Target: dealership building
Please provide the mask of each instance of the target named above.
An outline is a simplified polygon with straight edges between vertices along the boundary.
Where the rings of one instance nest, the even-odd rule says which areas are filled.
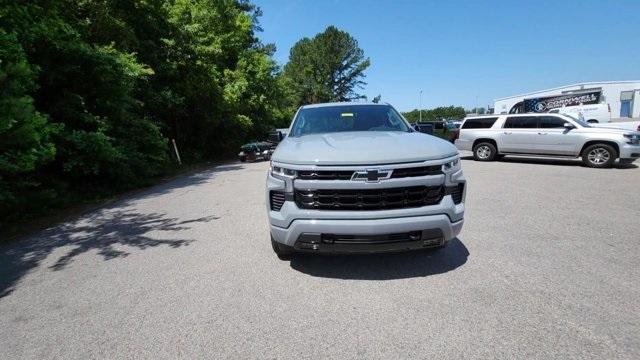
[[[621,81],[589,82],[569,85],[502,98],[495,100],[494,113],[538,112],[551,110],[551,108],[541,106],[541,104],[552,104],[552,108],[566,106],[572,106],[582,104],[608,104],[610,109],[612,118],[640,118],[640,80],[636,81]]]

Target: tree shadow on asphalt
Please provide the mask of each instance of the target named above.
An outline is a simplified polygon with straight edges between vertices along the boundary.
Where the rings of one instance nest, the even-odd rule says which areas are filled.
[[[143,191],[97,210],[93,210],[78,218],[48,229],[28,238],[17,240],[0,246],[0,298],[9,295],[20,281],[28,272],[37,267],[50,255],[62,247],[69,247],[64,254],[57,258],[48,268],[53,271],[60,271],[69,265],[77,256],[94,251],[104,260],[127,257],[129,253],[127,247],[140,250],[161,246],[176,248],[189,245],[195,240],[178,237],[174,238],[179,232],[190,228],[193,224],[213,221],[219,218],[213,215],[192,219],[184,219],[170,218],[161,213],[143,213],[136,211],[132,204],[137,201],[179,190],[188,191],[188,188],[209,181],[217,172],[241,169],[240,165],[229,165],[218,167],[176,179]]]
[[[498,160],[495,160],[499,162],[510,163],[536,164],[541,165],[569,166],[580,167],[584,167],[582,162],[580,159],[570,158],[565,159],[557,158],[542,158],[532,157],[512,156],[508,156]],[[613,169],[618,169],[622,170],[639,168],[636,164],[624,164],[614,163],[612,166]],[[474,160],[472,156],[464,156],[460,159],[467,160]]]
[[[456,237],[450,241],[444,249],[416,251],[390,254],[350,255],[343,255],[327,256],[307,254],[297,254],[292,257],[290,265],[293,269],[312,276],[329,278],[367,280],[388,280],[421,277],[444,273],[454,270],[466,263],[469,253],[467,247]]]

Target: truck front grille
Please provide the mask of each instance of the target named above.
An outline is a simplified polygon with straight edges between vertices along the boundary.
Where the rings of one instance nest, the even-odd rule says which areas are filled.
[[[334,170],[306,170],[302,171],[298,171],[297,178],[303,180],[350,180],[354,173],[354,171],[346,170],[332,171]],[[442,174],[441,165],[435,165],[433,166],[427,166],[404,168],[400,168],[392,169],[392,174],[390,178],[399,178],[414,177],[434,175],[438,175]]]
[[[412,187],[407,187],[376,189],[364,189],[342,190],[325,189],[317,190],[295,190],[295,200],[298,207],[304,209],[335,210],[382,210],[418,207],[438,204],[444,195],[444,187],[440,186],[416,186]]]

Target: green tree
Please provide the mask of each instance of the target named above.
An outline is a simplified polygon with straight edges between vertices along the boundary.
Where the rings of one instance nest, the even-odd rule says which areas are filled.
[[[481,107],[477,108],[473,108],[467,111],[468,114],[484,114],[486,113],[486,109],[484,107]]]
[[[449,120],[454,119],[461,119],[466,116],[466,112],[464,108],[459,106],[449,106],[445,107],[439,107],[432,109],[422,109],[422,119],[430,121],[436,120],[447,119]],[[420,117],[420,113],[418,109],[415,109],[409,112],[404,112],[403,115],[406,119],[412,122],[418,121]]]
[[[120,1],[88,0],[33,0],[29,1],[0,1],[0,79],[2,95],[0,102],[0,207],[13,213],[45,208],[52,204],[110,193],[150,182],[170,167],[168,139],[176,139],[184,160],[191,161],[220,157],[234,152],[243,141],[264,136],[273,127],[287,125],[292,114],[294,94],[272,58],[275,46],[262,44],[257,38],[259,10],[247,0],[142,0]],[[24,200],[20,206],[16,199],[27,199],[24,194],[48,194],[36,201]]]
[[[35,110],[32,98],[29,94],[35,90],[36,71],[28,64],[23,50],[15,36],[0,29],[0,88],[0,219],[34,197],[33,189],[38,183],[31,175],[36,168],[47,163],[52,160],[55,154],[55,147],[50,138],[58,128],[50,124],[44,115]]]
[[[340,30],[333,26],[329,26],[324,32],[318,34],[311,39],[303,38],[294,45],[290,51],[289,61],[284,68],[284,73],[293,89],[295,105],[332,101],[348,101],[365,97],[356,91],[366,84],[363,80],[365,70],[370,66],[370,59],[364,57],[364,51],[358,47],[358,41],[348,33]]]

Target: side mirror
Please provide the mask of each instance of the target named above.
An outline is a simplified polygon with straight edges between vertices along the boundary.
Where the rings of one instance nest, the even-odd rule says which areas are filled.
[[[569,122],[565,122],[564,125],[564,127],[566,130],[570,130],[575,128],[575,126]]]
[[[432,124],[416,124],[414,127],[416,131],[427,134],[431,134],[431,136],[434,132],[434,125]]]
[[[283,135],[281,131],[275,131],[269,134],[269,140],[272,142],[279,142],[283,139]]]

